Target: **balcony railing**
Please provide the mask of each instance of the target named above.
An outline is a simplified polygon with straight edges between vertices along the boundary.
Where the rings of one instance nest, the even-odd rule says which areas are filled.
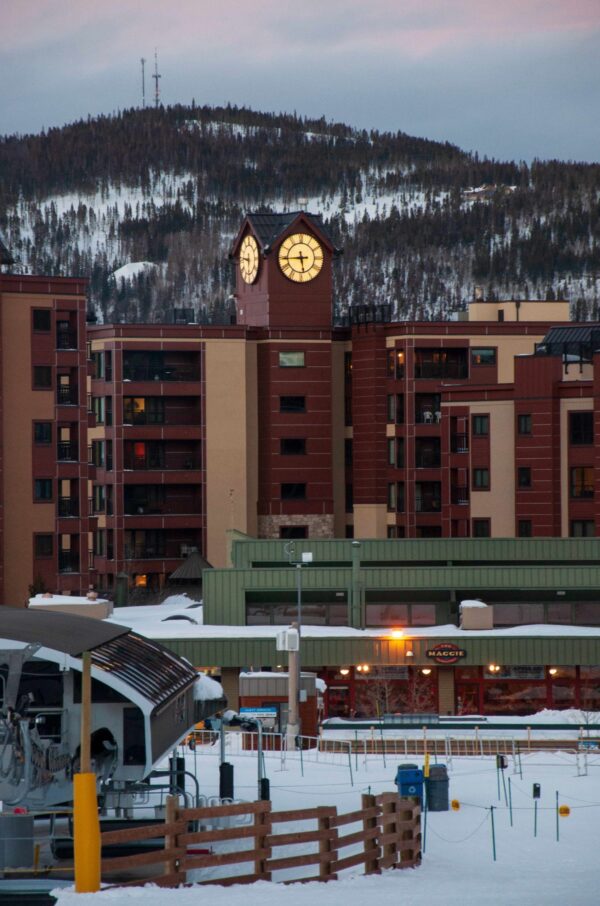
[[[415,422],[418,424],[440,424],[442,416],[440,409],[432,409],[425,407],[422,408],[417,408],[415,412]]]
[[[57,388],[57,403],[60,405],[77,405],[78,400],[77,389],[71,386],[59,385]]]
[[[468,487],[453,486],[451,489],[451,500],[452,504],[459,505],[468,505],[469,501],[469,491]]]
[[[58,513],[59,517],[64,518],[75,517],[79,516],[79,503],[76,498],[68,497],[60,497],[58,500]]]
[[[129,381],[158,381],[181,382],[196,382],[200,380],[200,374],[198,369],[174,367],[129,366],[125,363],[124,368],[124,380]]]
[[[57,443],[57,461],[78,461],[78,449],[77,444],[70,442],[61,442],[63,441]]]
[[[459,361],[440,363],[441,364],[425,362],[422,363],[417,360],[415,363],[415,379],[444,379],[448,378],[457,379],[466,379],[468,376],[468,369],[466,361]]]
[[[148,546],[140,545],[132,546],[126,545],[124,551],[124,556],[126,560],[144,560],[162,558],[166,556],[166,549],[164,545],[155,546],[149,545]]]
[[[157,457],[125,457],[125,469],[136,471],[182,471],[197,470],[201,468],[201,461],[199,456],[187,455],[181,455],[175,456],[168,455]]]
[[[455,434],[451,435],[451,453],[467,453],[469,450],[469,436],[466,434]]]
[[[79,554],[72,551],[58,551],[58,568],[60,573],[76,573],[80,571]]]
[[[417,494],[415,500],[415,507],[417,512],[428,512],[428,513],[441,511],[441,497],[435,494],[426,494]]]
[[[431,451],[416,452],[416,460],[415,462],[416,468],[439,468],[441,463],[441,455],[439,452]]]
[[[77,332],[73,330],[59,330],[57,333],[56,342],[58,350],[77,350]]]

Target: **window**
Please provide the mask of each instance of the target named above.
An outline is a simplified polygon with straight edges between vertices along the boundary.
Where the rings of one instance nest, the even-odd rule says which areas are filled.
[[[44,445],[52,443],[52,422],[34,422],[34,443],[38,445]]]
[[[281,500],[302,500],[306,499],[306,483],[281,483]]]
[[[481,348],[471,348],[471,364],[477,366],[481,365],[492,366],[496,364],[496,348],[490,347],[485,347]]]
[[[473,471],[473,489],[489,489],[489,469],[485,468],[475,468]]]
[[[279,367],[305,367],[305,355],[304,351],[287,351],[285,352],[279,352]]]
[[[517,472],[517,484],[519,488],[530,488],[532,483],[531,478],[531,467],[518,467]]]
[[[351,467],[353,463],[353,440],[349,438],[345,438],[344,449],[345,466]]]
[[[308,527],[305,525],[291,525],[289,526],[280,526],[280,537],[283,539],[308,538]]]
[[[405,355],[404,350],[389,349],[387,355],[387,373],[389,378],[394,379],[400,379],[404,377],[404,371]]]
[[[306,402],[304,396],[280,396],[280,412],[295,413],[304,413],[306,410]]]
[[[353,513],[353,483],[346,483],[345,488],[345,513]]]
[[[35,558],[48,558],[53,556],[53,534],[36,534],[34,537],[34,554]]]
[[[518,414],[517,430],[519,435],[530,435],[532,432],[532,416],[529,414]]]
[[[593,467],[579,466],[571,468],[570,473],[570,481],[571,497],[576,498],[594,498],[594,472]]]
[[[388,438],[388,464],[394,468],[396,464],[396,438]]]
[[[490,519],[486,518],[484,519],[473,519],[472,526],[472,536],[476,538],[486,538],[491,536],[491,530]]]
[[[49,332],[51,329],[51,309],[33,309],[33,330],[40,332]]]
[[[33,387],[36,389],[50,389],[52,386],[52,370],[50,366],[34,366],[33,371]]]
[[[396,507],[396,482],[392,482],[388,484],[387,507],[388,511],[395,511]]]
[[[404,394],[389,394],[387,397],[387,422],[389,423],[404,424]]]
[[[472,431],[473,435],[482,436],[489,436],[489,415],[485,415],[473,415],[472,420]]]
[[[594,520],[572,520],[570,524],[570,537],[595,537],[595,524]]]
[[[524,538],[528,537],[532,537],[532,525],[531,520],[518,520],[518,537]]]
[[[44,478],[42,479],[35,479],[34,484],[34,499],[37,501],[48,501],[52,500],[52,479],[48,478]]]
[[[306,442],[305,438],[280,438],[280,455],[306,455]]]
[[[569,412],[570,441],[572,445],[589,445],[594,443],[594,436],[593,411],[586,411],[584,412]]]

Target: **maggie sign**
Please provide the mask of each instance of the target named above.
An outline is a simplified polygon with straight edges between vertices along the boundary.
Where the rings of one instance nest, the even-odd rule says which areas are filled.
[[[462,658],[466,656],[466,651],[453,643],[440,643],[426,650],[426,655],[437,663],[444,664],[453,664],[457,662]]]

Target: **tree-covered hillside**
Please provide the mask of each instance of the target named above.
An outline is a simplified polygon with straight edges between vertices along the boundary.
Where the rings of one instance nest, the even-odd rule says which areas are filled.
[[[127,111],[117,115],[83,121],[37,135],[0,137],[0,231],[17,261],[14,270],[90,277],[92,302],[105,320],[162,320],[173,307],[193,307],[199,320],[228,320],[234,272],[226,254],[244,213],[249,209],[292,210],[303,208],[322,214],[344,255],[335,265],[335,300],[338,315],[353,303],[391,303],[397,317],[441,318],[461,307],[479,284],[487,297],[568,297],[577,317],[598,317],[600,280],[600,166],[553,162],[511,163],[480,159],[453,146],[398,134],[358,131],[344,125],[287,114],[271,115],[235,107],[213,108],[192,106]]]

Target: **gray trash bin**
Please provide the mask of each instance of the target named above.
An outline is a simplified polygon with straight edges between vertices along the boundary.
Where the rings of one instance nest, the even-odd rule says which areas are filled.
[[[427,801],[427,807],[429,811],[449,811],[449,783],[446,765],[432,765],[429,770],[429,777],[425,780],[425,784]]]

